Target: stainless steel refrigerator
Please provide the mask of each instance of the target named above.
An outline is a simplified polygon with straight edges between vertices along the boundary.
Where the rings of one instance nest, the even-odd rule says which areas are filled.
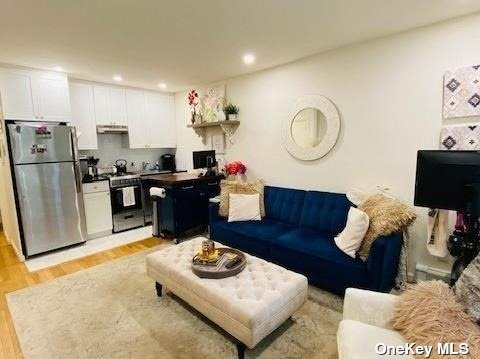
[[[86,236],[80,168],[76,144],[75,127],[54,124],[50,125],[11,123],[8,127],[8,131],[16,193],[17,208],[19,212],[19,219],[24,250],[26,257],[86,241]]]

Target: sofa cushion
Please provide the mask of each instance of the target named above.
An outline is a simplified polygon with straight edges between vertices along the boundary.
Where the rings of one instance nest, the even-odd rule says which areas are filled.
[[[349,209],[352,205],[348,200],[345,194],[341,194],[325,192],[312,191],[308,191],[305,196],[305,198],[300,221],[300,227],[329,233],[334,236],[340,233],[345,227]]]
[[[313,284],[320,285],[322,288],[329,289],[335,292],[342,292],[348,287],[356,287],[364,285],[367,277],[366,266],[361,260],[352,258],[340,250],[335,244],[332,235],[324,232],[318,232],[306,229],[298,228],[286,233],[271,241],[271,256],[272,260],[289,268],[296,271],[307,275]]]
[[[303,203],[306,191],[300,190],[266,186],[264,196],[266,216],[270,219],[292,225],[298,225],[303,205]]]
[[[272,239],[276,238],[296,227],[266,218],[260,221],[247,221],[233,222],[219,221],[212,224],[210,228],[211,238],[224,244],[239,249],[256,256],[259,256],[266,259],[270,258],[270,243]]]

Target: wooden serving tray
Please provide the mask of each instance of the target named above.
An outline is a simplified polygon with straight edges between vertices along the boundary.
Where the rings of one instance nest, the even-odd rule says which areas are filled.
[[[225,265],[228,260],[223,262],[219,267],[201,265],[192,263],[192,270],[194,274],[201,278],[218,279],[224,278],[228,277],[233,276],[239,273],[245,268],[247,263],[245,254],[237,249],[231,248],[226,248],[222,247],[220,248],[216,248],[219,252],[220,255],[227,253],[231,253],[240,256],[241,260],[238,264],[231,268],[226,268]]]

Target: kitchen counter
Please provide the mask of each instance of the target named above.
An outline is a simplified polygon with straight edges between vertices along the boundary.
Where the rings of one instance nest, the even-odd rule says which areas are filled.
[[[100,175],[93,178],[89,179],[85,177],[82,179],[82,183],[91,183],[103,181],[108,181],[109,179],[108,177],[103,175]]]
[[[182,173],[149,175],[142,176],[142,180],[153,182],[164,185],[171,185],[184,182],[191,182],[215,180],[219,179],[223,179],[223,175],[209,176],[200,176],[200,177],[196,174],[191,174],[184,172]]]

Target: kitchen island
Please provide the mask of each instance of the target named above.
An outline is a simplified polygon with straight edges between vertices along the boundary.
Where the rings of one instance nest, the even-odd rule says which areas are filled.
[[[158,223],[154,223],[154,227],[158,225],[159,231],[159,235],[166,238],[180,238],[204,232],[208,225],[208,213],[209,199],[220,194],[220,181],[224,178],[223,175],[198,177],[196,174],[182,173],[176,173],[142,176],[141,180],[144,197],[145,211],[145,219],[146,223],[153,222],[153,215],[152,200],[149,193],[151,187],[158,187],[166,189],[166,197],[160,200],[158,208]]]

